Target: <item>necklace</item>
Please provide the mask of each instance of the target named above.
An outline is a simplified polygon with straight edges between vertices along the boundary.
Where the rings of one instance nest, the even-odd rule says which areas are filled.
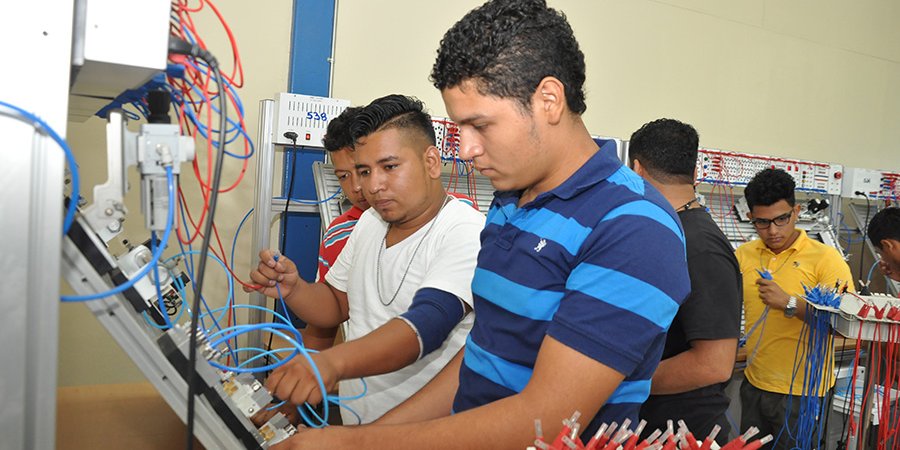
[[[678,212],[686,210],[690,208],[690,206],[696,202],[699,202],[699,198],[695,197],[683,205],[678,208],[675,209],[675,212]]]
[[[773,275],[782,269],[786,264],[792,260],[794,255],[786,257],[785,261],[775,270],[768,273]],[[765,248],[760,250],[760,268],[765,271],[769,270],[768,269],[767,265],[763,263],[763,256]],[[795,243],[799,237],[798,235],[794,240]],[[784,250],[785,251],[790,250],[790,246],[789,248]],[[776,256],[777,258],[777,253]]]
[[[445,206],[453,198],[448,195],[445,199],[437,214],[432,220],[425,233],[416,246],[407,266],[395,291],[388,302],[384,303],[382,291],[381,272],[383,252],[386,247],[386,241],[387,235],[390,230],[390,224],[387,228],[377,255],[376,274],[376,287],[379,300],[384,306],[389,306],[395,301],[413,263],[421,245],[426,240],[432,229],[437,222],[440,215]]]

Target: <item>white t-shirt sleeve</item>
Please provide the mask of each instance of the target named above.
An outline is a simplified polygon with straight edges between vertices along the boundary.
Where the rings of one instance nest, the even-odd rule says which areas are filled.
[[[480,235],[485,223],[484,215],[464,203],[454,199],[446,207],[451,210],[444,212],[448,218],[441,221],[434,231],[433,246],[425,276],[419,288],[435,288],[455,295],[471,307],[473,303],[471,288],[471,284],[480,248]]]

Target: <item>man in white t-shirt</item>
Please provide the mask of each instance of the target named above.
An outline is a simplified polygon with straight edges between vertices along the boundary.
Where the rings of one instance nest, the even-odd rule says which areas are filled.
[[[429,115],[419,100],[395,94],[374,100],[359,113],[350,126],[355,142],[356,169],[370,207],[360,218],[343,251],[322,282],[310,284],[299,278],[295,265],[284,256],[276,261],[271,250],[261,252],[259,267],[250,274],[265,295],[277,298],[276,281],[289,308],[309,324],[326,328],[347,321],[347,342],[312,356],[330,392],[340,380],[340,396],[347,397],[363,392],[358,377],[366,378],[367,395],[348,404],[359,415],[362,423],[370,423],[413,394],[434,377],[457,354],[473,324],[471,284],[485,219],[481,213],[446,193],[440,179],[441,161]],[[320,402],[323,396],[304,359],[297,358],[272,373],[266,384],[274,395],[295,404]],[[342,410],[344,424],[358,423],[354,414]]]

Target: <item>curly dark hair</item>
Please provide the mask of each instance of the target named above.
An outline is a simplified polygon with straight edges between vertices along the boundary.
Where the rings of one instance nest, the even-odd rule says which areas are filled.
[[[788,173],[780,169],[767,168],[757,173],[747,185],[744,192],[749,208],[752,208],[757,205],[764,206],[769,206],[781,200],[785,200],[792,207],[796,204],[795,191],[795,181]]]
[[[547,6],[545,0],[492,0],[471,11],[445,33],[442,39],[430,78],[436,88],[442,90],[455,87],[468,80],[473,80],[478,92],[483,95],[515,99],[526,113],[530,113],[532,95],[542,79],[549,76],[555,77],[563,84],[569,109],[579,115],[586,110],[584,89],[585,69],[584,58],[565,15]]]
[[[350,126],[355,117],[362,109],[362,107],[349,107],[328,123],[325,136],[323,140],[323,145],[326,151],[333,152],[353,145],[353,139],[350,133]]]
[[[397,94],[392,94],[374,100],[357,114],[350,126],[350,133],[355,144],[360,139],[378,131],[386,129],[396,128],[417,133],[431,145],[435,145],[436,139],[434,128],[431,120],[431,116],[426,112],[424,103],[414,97]]]
[[[692,184],[694,180],[699,141],[699,136],[693,126],[674,119],[662,118],[645,124],[631,135],[628,148],[631,161],[638,160],[653,178],[663,183],[676,184]]]
[[[900,241],[900,208],[896,207],[888,207],[878,212],[870,221],[867,229],[867,233],[873,245],[880,250],[882,247],[881,241],[885,239],[890,239]]]

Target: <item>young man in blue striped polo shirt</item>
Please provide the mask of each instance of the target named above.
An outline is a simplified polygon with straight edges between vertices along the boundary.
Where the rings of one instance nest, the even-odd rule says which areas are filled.
[[[461,127],[460,157],[471,160],[497,189],[484,232],[473,283],[475,324],[463,350],[430,384],[371,426],[304,431],[280,448],[470,448],[523,449],[534,441],[533,420],[542,419],[545,436],[555,436],[561,428],[561,419],[579,410],[586,419],[585,434],[592,434],[602,422],[636,420],[640,405],[650,393],[650,380],[662,353],[667,328],[689,289],[683,233],[672,208],[659,193],[619,161],[613,148],[598,149],[584,125],[584,57],[564,16],[538,0],[494,0],[470,12],[444,35],[431,78],[442,94],[449,116]]]

